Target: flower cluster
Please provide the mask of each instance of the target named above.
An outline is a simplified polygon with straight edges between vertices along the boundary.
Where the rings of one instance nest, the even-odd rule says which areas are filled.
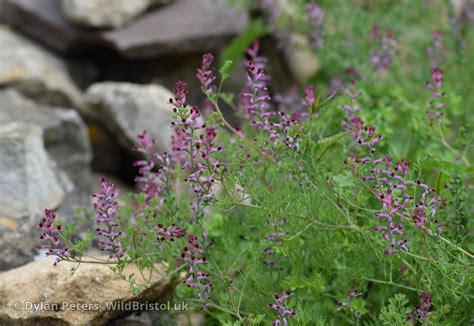
[[[197,69],[197,77],[200,81],[203,92],[208,95],[214,91],[213,83],[216,78],[214,73],[214,69],[211,66],[214,60],[214,56],[210,53],[205,53],[202,58],[202,66]]]
[[[345,119],[340,119],[340,124],[347,130],[353,130],[352,135],[354,139],[356,139],[359,131],[362,130],[363,124],[362,120],[358,117],[357,112],[361,109],[361,105],[357,102],[358,98],[362,96],[362,92],[356,93],[355,90],[355,85],[354,83],[351,91],[348,87],[344,89],[352,104],[344,104],[343,107],[345,114]]]
[[[203,301],[208,301],[203,305],[202,309],[205,309],[209,307],[210,293],[212,290],[212,284],[208,278],[209,274],[199,271],[201,265],[205,263],[206,259],[203,255],[204,249],[197,243],[197,239],[194,235],[190,234],[188,236],[188,244],[185,246],[181,255],[184,263],[188,264],[188,277],[184,280],[184,284],[188,287],[199,291],[197,297],[198,300]]]
[[[60,262],[62,258],[70,256],[69,252],[67,247],[63,247],[61,243],[61,238],[62,226],[60,225],[54,226],[54,222],[56,218],[56,212],[52,209],[45,209],[45,213],[39,225],[41,232],[40,238],[41,242],[38,246],[38,249],[47,249],[46,256],[56,256],[54,263],[54,267]]]
[[[402,222],[411,219],[418,228],[426,227],[428,217],[433,217],[441,201],[441,197],[435,194],[435,190],[418,180],[411,180],[407,179],[409,163],[403,159],[393,164],[393,160],[390,156],[375,157],[376,145],[382,138],[382,134],[375,134],[375,128],[365,126],[362,120],[354,115],[361,107],[354,104],[354,98],[350,97],[354,105],[345,107],[345,111],[349,113],[349,121],[357,121],[347,126],[355,129],[353,134],[356,145],[361,148],[368,148],[370,156],[360,157],[353,153],[348,154],[349,158],[346,162],[353,172],[365,182],[369,183],[376,194],[381,205],[381,209],[374,214],[376,218],[383,221],[383,225],[374,227],[374,231],[382,232],[382,237],[389,242],[389,248],[384,253],[391,256],[401,250],[408,250],[408,241],[404,238],[405,232]],[[409,188],[421,190],[421,197],[417,200],[408,193]],[[369,168],[369,173],[361,175],[357,172],[356,166]]]
[[[265,131],[271,130],[268,119],[275,114],[270,110],[271,106],[270,102],[271,98],[268,92],[268,86],[269,78],[265,71],[266,68],[267,58],[258,55],[260,47],[259,42],[255,42],[252,47],[247,50],[247,54],[249,57],[245,64],[247,69],[245,90],[240,95],[243,104],[247,112],[251,116],[255,116],[257,120],[253,121],[254,124]]]
[[[442,64],[445,58],[445,53],[446,51],[444,47],[443,36],[443,31],[437,30],[431,33],[431,45],[427,48],[426,52],[432,68],[437,67]]]
[[[297,88],[295,87],[290,88],[289,90],[283,93],[279,93],[275,94],[274,99],[278,112],[284,112],[291,115],[291,117],[296,119],[301,122],[307,118],[309,114],[308,112],[314,105],[316,101],[316,91],[314,85],[307,85],[304,90],[303,96],[299,93]]]
[[[171,161],[167,153],[163,153],[163,155],[155,151],[156,140],[150,140],[146,131],[137,136],[139,143],[133,150],[144,156],[144,158],[133,163],[139,168],[138,174],[135,180],[140,186],[140,192],[145,193],[145,203],[147,207],[149,206],[151,201],[160,197],[165,187],[169,186],[167,177],[165,174],[172,170]],[[162,203],[162,199],[161,199],[155,209],[159,209]],[[155,170],[158,165],[158,168]]]
[[[267,241],[272,245],[264,249],[264,254],[266,257],[265,264],[271,268],[277,270],[281,270],[281,268],[277,267],[277,264],[273,257],[275,254],[275,249],[272,247],[275,245],[281,246],[283,243],[283,238],[289,234],[286,232],[282,231],[281,227],[289,222],[285,219],[279,221],[269,221],[268,223],[274,230],[272,234],[268,235],[265,239]]]
[[[286,326],[288,323],[287,317],[293,317],[297,315],[296,310],[288,308],[286,303],[294,293],[288,290],[282,294],[275,294],[274,297],[277,303],[271,303],[267,305],[272,309],[277,310],[279,314],[277,318],[273,322],[272,326]]]
[[[312,1],[305,5],[306,12],[306,16],[309,23],[310,29],[309,38],[310,36],[310,41],[312,45],[315,49],[320,49],[323,45],[323,37],[320,31],[324,23],[325,17],[325,12],[318,4]]]
[[[373,50],[370,57],[370,61],[375,71],[383,71],[387,70],[395,56],[397,46],[397,42],[394,38],[394,34],[392,29],[387,30],[385,34],[382,33],[380,26],[374,25],[369,36],[369,40],[377,43],[378,48]]]
[[[296,151],[299,151],[299,136],[289,136],[290,128],[300,122],[295,116],[289,116],[282,112],[278,112],[272,111],[270,102],[271,98],[268,92],[268,83],[269,79],[265,72],[267,59],[263,57],[259,56],[259,43],[257,42],[246,51],[250,59],[246,63],[247,70],[246,79],[246,86],[240,95],[243,104],[247,112],[253,120],[252,124],[268,135],[267,141],[275,146],[281,141],[290,148]],[[307,88],[305,100],[313,105],[315,100],[314,95],[314,89]],[[266,147],[262,149],[267,152],[270,150]]]
[[[338,310],[347,309],[351,311],[352,313],[354,310],[352,304],[352,300],[357,297],[363,295],[363,293],[358,291],[354,288],[352,287],[348,292],[346,301],[342,300],[337,302],[339,306]],[[360,316],[357,312],[355,317],[360,318]]]
[[[190,185],[196,195],[196,200],[193,204],[193,209],[196,217],[199,217],[202,213],[203,206],[205,206],[214,198],[214,184],[217,176],[220,172],[221,168],[221,162],[219,158],[216,158],[216,154],[222,151],[222,147],[216,143],[217,130],[201,122],[200,113],[196,106],[189,108],[186,103],[186,96],[188,93],[186,84],[182,82],[178,82],[174,88],[175,94],[175,99],[170,99],[170,103],[174,106],[173,111],[174,112],[172,126],[175,127],[175,135],[173,141],[173,151],[176,157],[179,157],[182,164],[182,169],[189,172],[185,179]]]
[[[432,125],[435,120],[441,125],[444,114],[443,110],[445,107],[445,103],[441,100],[445,96],[445,92],[440,91],[442,85],[443,77],[443,72],[438,66],[432,69],[432,82],[426,82],[426,87],[433,93],[429,102],[428,117]]]
[[[174,223],[169,226],[165,227],[161,224],[160,224],[155,228],[157,236],[157,240],[161,242],[162,241],[173,241],[178,238],[181,238],[185,236],[186,232],[185,230],[177,226]]]
[[[422,292],[419,298],[419,302],[416,307],[415,312],[417,318],[420,322],[424,322],[428,320],[429,316],[433,313],[432,301],[432,297],[430,293],[428,292]]]
[[[103,238],[99,242],[100,250],[109,252],[109,257],[119,259],[126,254],[127,250],[123,248],[120,240],[124,237],[123,232],[119,230],[119,225],[114,220],[115,216],[119,207],[117,200],[118,195],[118,191],[113,185],[102,178],[100,184],[100,192],[92,194],[95,199],[94,208],[96,212],[96,224],[97,222],[96,234]]]

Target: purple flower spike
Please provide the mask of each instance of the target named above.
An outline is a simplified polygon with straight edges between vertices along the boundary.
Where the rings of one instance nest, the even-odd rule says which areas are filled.
[[[170,98],[169,103],[173,105],[178,108],[186,107],[187,105],[186,99],[189,92],[186,83],[181,81],[178,81],[175,85],[174,89],[173,89],[175,96],[174,98]]]
[[[384,71],[388,69],[396,53],[397,43],[394,37],[394,33],[392,29],[387,30],[385,36],[378,25],[374,25],[369,35],[369,40],[377,43],[378,48],[373,50],[370,57],[370,61],[375,71]]]
[[[246,52],[250,58],[245,64],[247,68],[246,83],[244,90],[240,93],[241,101],[251,119],[254,126],[267,134],[267,143],[276,145],[281,141],[295,151],[299,151],[299,136],[290,137],[288,134],[291,126],[300,122],[294,117],[288,116],[281,112],[277,113],[280,119],[271,119],[277,114],[271,108],[270,102],[271,98],[268,93],[268,83],[269,79],[265,72],[267,59],[258,55],[259,48],[259,43],[257,42]],[[307,89],[307,100],[312,101],[311,89]],[[269,152],[269,148],[265,146],[261,151]]]
[[[165,153],[162,155],[155,151],[156,140],[150,140],[146,131],[137,136],[139,144],[133,148],[135,151],[143,155],[144,159],[133,162],[135,166],[139,168],[138,175],[135,180],[140,186],[140,192],[145,193],[145,203],[146,207],[149,207],[151,200],[160,196],[166,186],[167,180],[165,176],[164,177],[165,172],[171,170],[171,162],[169,156]],[[154,170],[156,165],[160,165],[157,171]],[[161,201],[156,208],[154,209],[160,209]]]
[[[212,84],[216,78],[214,74],[214,70],[211,66],[215,57],[212,54],[208,53],[203,55],[202,60],[202,65],[201,67],[197,69],[197,77],[199,80],[201,84],[201,86],[205,94],[209,94],[213,92],[213,86]]]
[[[312,1],[305,5],[306,12],[306,16],[309,24],[310,30],[309,36],[311,45],[316,49],[320,49],[323,45],[324,41],[321,31],[325,18],[325,11],[318,4]]]
[[[360,149],[367,148],[371,154],[363,158],[351,153],[346,163],[357,176],[356,166],[363,166],[370,167],[369,174],[358,176],[364,181],[370,184],[373,189],[377,194],[382,209],[373,215],[384,224],[373,228],[375,232],[380,232],[382,236],[389,244],[389,248],[383,252],[387,255],[397,254],[400,250],[408,251],[408,241],[404,239],[405,231],[403,222],[411,220],[419,228],[426,228],[429,217],[433,217],[442,199],[427,185],[418,180],[407,180],[409,162],[403,159],[393,164],[393,159],[387,156],[375,158],[376,145],[383,137],[375,132],[375,128],[364,126],[364,122],[357,116],[360,106],[354,100],[361,95],[354,96],[352,92],[347,92],[353,104],[343,106],[347,119],[340,122],[348,130],[353,130],[352,135],[356,145]],[[422,192],[418,202],[406,191],[409,187],[418,188]],[[434,83],[440,78],[436,71],[433,78]],[[438,224],[438,230],[442,232],[442,227]]]
[[[258,55],[260,47],[257,41],[252,47],[247,50],[247,53],[250,58],[245,64],[247,68],[246,83],[246,87],[247,91],[242,92],[240,96],[245,99],[244,100],[248,114],[255,115],[259,118],[262,128],[268,127],[268,118],[273,115],[273,112],[267,112],[270,108],[270,104],[269,102],[271,99],[268,93],[268,84],[269,78],[265,72],[267,59]]]
[[[204,310],[210,307],[210,294],[213,286],[209,279],[208,280],[209,274],[199,271],[201,265],[207,261],[203,255],[204,251],[197,241],[197,239],[194,235],[190,234],[188,236],[188,243],[184,248],[181,256],[184,262],[188,264],[188,277],[184,280],[184,284],[188,287],[194,289],[198,292],[197,297],[198,300],[207,301],[200,310]]]
[[[429,102],[428,117],[432,125],[436,119],[441,125],[444,114],[443,110],[446,104],[441,100],[446,94],[440,90],[443,80],[443,71],[438,67],[432,68],[432,82],[426,82],[426,87],[433,93]]]
[[[316,100],[316,91],[314,86],[312,85],[307,85],[304,90],[304,99],[307,106],[311,108],[314,104]]]
[[[175,127],[175,135],[172,140],[175,160],[181,162],[182,169],[189,172],[184,181],[188,182],[196,196],[196,200],[192,205],[195,221],[203,215],[203,208],[209,204],[214,196],[214,185],[216,177],[221,169],[221,161],[214,155],[222,151],[222,147],[216,143],[217,130],[212,127],[208,127],[201,121],[199,109],[195,106],[189,108],[185,106],[177,106],[183,104],[183,101],[176,100],[171,102],[174,106],[173,110],[175,114],[171,125]],[[187,94],[187,89],[185,83],[179,82],[175,88],[176,94],[175,98],[181,98],[181,94]]]
[[[434,311],[432,305],[432,297],[430,293],[428,292],[422,292],[420,295],[419,302],[416,307],[415,313],[417,317],[417,319],[421,322],[427,321],[429,317],[433,312]]]
[[[116,199],[118,196],[118,191],[113,184],[109,183],[103,178],[102,178],[100,183],[101,189],[99,193],[91,194],[95,199],[94,208],[96,211],[96,222],[98,226],[95,233],[103,239],[99,243],[100,250],[109,252],[109,257],[119,259],[126,254],[126,249],[123,249],[120,240],[124,236],[122,231],[120,231],[119,226],[114,220],[116,214],[119,207],[119,205]]]
[[[443,63],[445,59],[445,55],[446,51],[444,44],[443,37],[444,39],[443,31],[437,30],[431,33],[431,45],[427,48],[426,52],[432,68],[436,67]]]
[[[160,241],[173,241],[177,238],[181,238],[185,236],[186,232],[185,230],[173,224],[167,227],[162,226],[164,225],[159,224],[156,228],[157,236],[157,240]]]
[[[268,307],[272,309],[277,310],[279,314],[276,320],[274,320],[272,325],[277,326],[287,325],[288,323],[287,317],[293,317],[297,315],[296,310],[288,308],[285,303],[294,294],[288,289],[285,293],[281,294],[275,294],[274,297],[277,303],[278,304],[272,303],[268,304]]]
[[[62,247],[61,242],[61,238],[62,226],[60,225],[54,226],[54,222],[56,218],[56,212],[52,209],[45,209],[45,213],[41,221],[38,225],[42,232],[40,236],[40,244],[38,245],[38,249],[47,249],[46,256],[56,256],[54,263],[54,267],[65,257],[71,256],[70,255],[67,247]]]

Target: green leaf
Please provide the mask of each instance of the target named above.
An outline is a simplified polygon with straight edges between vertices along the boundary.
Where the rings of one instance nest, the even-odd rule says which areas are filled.
[[[231,60],[226,60],[222,66],[219,70],[219,72],[221,76],[221,83],[223,83],[230,75],[229,71],[231,68],[233,64],[233,61]]]
[[[231,106],[232,104],[233,106],[234,95],[235,94],[229,93],[220,92],[220,97],[224,102],[225,103]]]
[[[324,145],[329,146],[333,144],[338,142],[339,140],[344,138],[352,132],[351,130],[333,135],[322,139],[318,141],[319,146],[320,145]]]
[[[237,61],[238,63],[243,56],[246,49],[251,46],[252,43],[266,35],[268,35],[271,31],[261,19],[258,19],[253,21],[241,35],[237,37],[223,50],[221,58],[221,62],[225,63],[231,60],[231,63],[228,68],[228,72],[231,72]]]

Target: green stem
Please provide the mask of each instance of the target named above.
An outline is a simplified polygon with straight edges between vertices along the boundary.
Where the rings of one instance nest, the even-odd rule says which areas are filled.
[[[399,287],[404,289],[416,292],[422,292],[422,290],[415,288],[392,282],[369,278],[363,277],[361,277],[361,279],[375,283],[383,284],[388,285]]]

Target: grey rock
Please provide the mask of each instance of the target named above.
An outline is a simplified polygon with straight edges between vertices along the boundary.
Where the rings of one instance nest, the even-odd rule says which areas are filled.
[[[131,151],[136,142],[136,136],[145,130],[157,141],[157,148],[162,151],[170,151],[171,145],[171,138],[173,131],[170,124],[172,111],[168,101],[173,95],[170,91],[165,88],[158,85],[142,85],[127,83],[106,82],[94,84],[86,91],[85,98],[87,102],[89,112],[94,118],[103,123],[109,132],[113,134],[124,149]]]
[[[0,185],[0,217],[10,219],[17,219],[26,216],[34,216],[42,213],[45,207],[52,208],[58,207],[64,199],[65,193],[55,172],[55,163],[51,160],[44,147],[43,137],[41,128],[18,123],[9,123],[0,126]]]
[[[25,95],[32,98],[37,102],[55,105],[63,105],[78,108],[82,107],[82,101],[81,94],[67,73],[67,66],[61,59],[52,53],[29,40],[17,34],[8,28],[0,25],[0,43],[2,48],[0,52],[0,87],[11,86],[15,88]]]
[[[116,0],[112,1],[108,0],[61,0],[61,7],[64,14],[70,21],[81,26],[104,28],[111,28],[115,29],[121,27],[129,22],[139,15],[146,11],[152,0]]]
[[[168,55],[199,53],[206,51],[213,51],[224,46],[234,36],[240,33],[248,26],[249,18],[247,13],[230,7],[225,0],[176,0],[148,12],[139,17],[134,21],[119,29],[106,31],[86,29],[75,26],[64,17],[57,0],[43,0],[39,1],[23,0],[4,1],[2,10],[4,14],[0,18],[6,23],[18,29],[48,46],[62,53],[71,54],[97,53],[111,50],[126,58],[135,59],[141,59],[161,57]]]
[[[88,136],[87,127],[77,112],[71,109],[61,108],[39,105],[24,97],[13,89],[8,89],[4,91],[0,91],[0,124],[18,121],[38,126],[42,129],[45,148],[58,165],[61,170],[65,171],[71,180],[76,184],[87,184],[87,179],[90,172],[90,165],[92,157],[91,148]]]
[[[38,239],[39,235],[34,233],[40,220],[32,221],[31,217],[27,216],[19,219],[15,218],[0,217],[0,251],[2,254],[0,257],[0,271],[8,270],[25,264],[33,260],[35,253],[35,243]]]
[[[0,270],[5,270],[22,265],[32,260],[35,253],[35,243],[38,238],[37,225],[44,208],[56,208],[61,203],[58,212],[61,219],[73,222],[75,218],[74,212],[77,208],[88,207],[90,203],[91,181],[90,163],[91,153],[86,127],[76,111],[66,109],[62,110],[36,104],[12,89],[0,92],[0,127],[2,131],[7,126],[21,126],[13,138],[0,136],[0,224]],[[30,136],[30,128],[34,131]],[[26,122],[29,126],[21,124]]]

